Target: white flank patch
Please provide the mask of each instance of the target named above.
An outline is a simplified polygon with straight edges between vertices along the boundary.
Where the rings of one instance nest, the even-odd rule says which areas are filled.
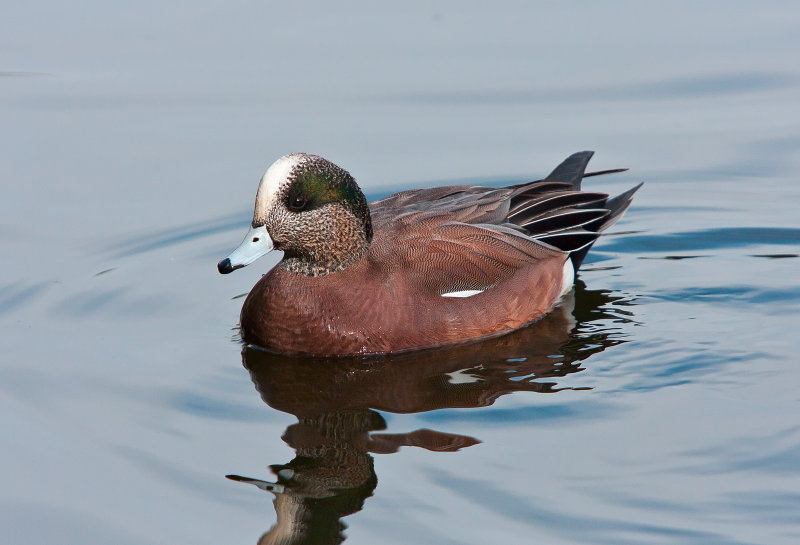
[[[254,214],[255,218],[264,218],[271,207],[280,186],[287,178],[294,168],[306,160],[306,154],[294,153],[283,156],[271,165],[261,179],[257,190]]]
[[[575,277],[575,272],[570,258],[567,258],[563,268],[562,279],[562,283],[561,296],[562,296],[569,292],[572,287],[574,283]]]
[[[460,291],[455,291],[441,294],[442,297],[453,297],[464,298],[473,296],[481,293],[486,290],[462,290]]]

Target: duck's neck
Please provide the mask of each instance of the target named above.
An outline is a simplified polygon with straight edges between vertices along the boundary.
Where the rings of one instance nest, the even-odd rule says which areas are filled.
[[[370,243],[365,236],[347,239],[340,239],[329,245],[321,245],[308,252],[299,252],[292,250],[286,250],[283,259],[278,265],[286,271],[313,277],[323,276],[341,271],[351,266],[363,258],[369,248]]]

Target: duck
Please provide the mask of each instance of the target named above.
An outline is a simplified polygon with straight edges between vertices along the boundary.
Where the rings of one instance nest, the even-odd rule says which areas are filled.
[[[503,335],[529,325],[547,315],[571,289],[584,258],[599,236],[622,217],[642,183],[616,196],[581,189],[582,178],[625,171],[621,169],[585,172],[593,151],[574,152],[542,180],[500,187],[453,185],[403,191],[369,203],[351,173],[322,157],[305,153],[292,153],[275,160],[259,181],[251,225],[241,244],[217,264],[219,273],[226,274],[250,264],[272,250],[283,251],[282,259],[255,284],[243,302],[239,324],[242,342],[279,354],[313,356],[364,356],[424,349]]]

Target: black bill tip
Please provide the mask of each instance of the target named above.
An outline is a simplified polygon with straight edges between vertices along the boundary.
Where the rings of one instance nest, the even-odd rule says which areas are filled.
[[[234,270],[242,267],[241,265],[233,266],[229,258],[225,258],[218,263],[218,271],[222,274],[228,274]]]

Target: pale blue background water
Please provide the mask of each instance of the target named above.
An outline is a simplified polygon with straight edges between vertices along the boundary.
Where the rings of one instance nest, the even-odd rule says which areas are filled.
[[[463,180],[490,183],[539,177],[574,150],[596,149],[591,168],[631,167],[629,173],[585,184],[616,193],[643,179],[647,183],[613,237],[600,241],[581,275],[590,290],[606,290],[626,303],[630,321],[600,320],[623,342],[583,361],[584,371],[559,379],[559,387],[592,387],[549,395],[521,392],[501,397],[492,407],[385,416],[393,434],[425,427],[479,438],[482,443],[451,454],[404,447],[398,454],[374,456],[378,486],[361,511],[346,518],[348,543],[604,543],[791,544],[800,542],[800,363],[796,343],[800,305],[800,64],[800,9],[792,2],[550,3],[409,3],[393,8],[365,4],[177,3],[85,3],[81,5],[7,3],[0,24],[0,242],[4,263],[0,277],[0,418],[3,425],[0,524],[6,543],[254,543],[276,520],[268,494],[224,479],[226,472],[268,478],[267,464],[288,462],[295,454],[279,437],[297,418],[266,406],[255,392],[233,339],[241,298],[275,258],[223,278],[214,265],[244,236],[258,178],[275,157],[294,150],[320,154],[349,169],[369,194]]]

